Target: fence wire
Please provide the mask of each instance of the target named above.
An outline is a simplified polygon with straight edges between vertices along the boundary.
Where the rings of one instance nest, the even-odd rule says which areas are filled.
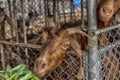
[[[26,36],[27,38],[27,44],[33,44],[39,46],[41,45],[42,38],[41,34],[43,30],[43,28],[47,26],[45,17],[47,14],[46,8],[45,6],[47,2],[48,1],[51,7],[51,11],[53,15],[55,15],[54,10],[53,0],[25,0],[23,14],[22,11],[22,0],[0,0],[0,6],[3,7],[6,13],[11,19],[20,31],[19,33],[16,33],[14,29],[10,27],[10,26],[6,21],[5,26],[5,33],[6,41],[10,42],[23,43],[24,45],[24,37]],[[89,80],[88,73],[89,72],[91,72],[87,69],[92,65],[100,64],[99,69],[100,67],[100,80],[119,80],[120,78],[120,45],[119,44],[112,48],[108,49],[102,53],[98,53],[100,60],[95,62],[93,58],[92,60],[93,60],[89,65],[88,62],[88,54],[90,53],[84,53],[83,51],[84,56],[83,57],[84,65],[83,63],[84,69],[84,80]],[[86,28],[87,22],[87,17],[86,0],[83,0],[84,6],[83,4],[83,9],[80,8],[82,7],[74,7],[73,4],[73,0],[55,0],[57,1],[56,6],[57,4],[57,12],[56,10],[57,16],[56,23],[57,27],[63,28],[67,28],[77,26],[81,26],[79,25],[83,24],[83,29],[85,28],[87,31],[87,26]],[[5,58],[4,59],[0,58],[0,71],[4,66],[8,65],[15,66],[21,63],[24,63],[28,65],[31,70],[33,69],[34,62],[37,57],[38,57],[40,52],[41,52],[40,48],[33,48],[27,47],[28,53],[29,56],[26,56],[25,47],[15,46],[5,44],[7,45],[3,45],[3,49],[0,49],[4,54]],[[65,58],[62,64],[55,70],[44,77],[43,80],[77,80],[76,76],[79,68],[79,59],[73,50],[69,50],[66,54]],[[120,28],[117,28],[104,33],[99,34],[97,38],[99,40],[101,40],[101,36],[106,41],[102,41],[100,42],[104,44],[102,46],[98,46],[98,52],[100,52],[100,49],[105,47],[108,46],[113,43],[113,44],[119,40],[120,40]],[[25,28],[27,35],[25,35],[24,36],[23,25],[23,16],[25,19]],[[92,73],[93,77],[96,77],[97,74]],[[26,59],[28,59],[29,63],[26,63]],[[83,10],[84,14],[82,14],[81,10]],[[18,35],[18,40],[16,39],[17,37]],[[2,57],[1,53],[0,57]],[[116,24],[115,22],[112,23]]]
[[[101,53],[100,57],[101,67],[101,73],[100,71],[101,76],[101,80],[119,80],[120,78],[120,55],[119,53],[120,49],[120,45],[117,43],[116,44],[115,47],[111,47],[111,48],[108,47],[108,49],[102,53]],[[108,32],[102,33],[102,37],[100,33],[100,36],[98,36],[98,40],[101,40],[102,45],[103,43],[102,47],[108,46],[112,45],[111,46],[113,45],[111,44],[115,44],[115,42],[118,42],[119,42],[120,38],[119,39],[120,34],[119,30],[120,28],[116,28],[118,29],[109,30]],[[100,39],[104,38],[104,41]]]

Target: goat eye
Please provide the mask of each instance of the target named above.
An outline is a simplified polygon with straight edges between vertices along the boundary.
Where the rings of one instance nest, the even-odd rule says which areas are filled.
[[[67,48],[69,47],[69,44],[67,44],[63,45]]]
[[[65,49],[69,48],[70,44],[71,43],[67,42],[61,46],[64,50]]]

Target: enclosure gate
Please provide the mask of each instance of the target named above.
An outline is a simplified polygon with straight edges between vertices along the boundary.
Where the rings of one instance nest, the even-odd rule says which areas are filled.
[[[81,11],[82,14],[80,14],[80,10],[78,7],[78,12],[81,17],[82,20],[80,24],[82,24],[83,27],[85,23],[84,21],[85,19],[84,14],[88,13],[87,14],[88,26],[88,33],[91,38],[88,42],[89,48],[89,52],[84,54],[86,55],[84,57],[85,59],[84,65],[85,69],[85,76],[84,80],[119,80],[120,78],[120,36],[120,24],[113,26],[111,26],[105,29],[101,29],[99,30],[97,29],[96,14],[96,1],[98,0],[86,0],[87,6],[87,12],[84,12],[84,4],[83,4],[85,0],[82,0]],[[1,47],[0,51],[1,51],[0,57],[1,55],[0,64],[2,64],[0,69],[4,69],[6,64],[9,64],[13,66],[17,65],[19,63],[12,62],[11,64],[9,59],[11,59],[12,58],[8,57],[7,56],[8,60],[5,60],[5,55],[10,56],[11,54],[5,54],[8,52],[4,52],[5,49],[1,46],[5,45],[9,46],[6,48],[12,48],[13,52],[12,53],[13,57],[16,59],[14,56],[15,54],[14,55],[15,52],[21,56],[22,56],[23,59],[25,59],[25,63],[32,67],[29,68],[32,70],[34,61],[39,54],[41,48],[40,43],[30,43],[36,41],[28,40],[27,39],[27,34],[25,26],[25,16],[22,18],[23,22],[23,32],[24,30],[23,38],[24,36],[23,40],[20,39],[17,33],[17,36],[13,42],[7,41],[0,41]],[[36,21],[35,24],[39,24],[39,18],[41,22],[41,23],[45,23],[41,25],[44,25],[45,27],[46,23],[45,17],[47,13],[45,4],[47,4],[47,1],[50,1],[48,0],[10,0],[6,1],[5,5],[3,5],[0,7],[5,6],[6,13],[7,11],[13,20],[15,24],[17,20],[17,13],[22,13],[22,17],[24,14],[24,12],[29,12],[29,8],[37,13],[38,14],[34,16],[40,15],[36,18],[38,18],[38,23],[36,19],[32,21]],[[76,80],[76,76],[79,64],[79,62],[77,62],[78,58],[74,53],[73,51],[68,51],[64,61],[56,70],[46,76],[43,80]],[[77,19],[78,15],[76,17],[73,4],[72,5],[73,0],[66,0],[66,3],[64,0],[50,0],[51,1],[52,1],[57,4],[52,4],[53,7],[54,5],[53,14],[55,14],[54,20],[55,19],[56,26],[59,28],[62,26],[66,29],[66,25],[72,27],[71,26],[73,24],[69,24],[72,22],[75,23],[73,22],[77,23]],[[108,37],[109,39],[107,43],[104,48],[100,48],[98,45],[99,35],[103,33],[108,33]],[[15,34],[13,29],[10,28],[9,31],[13,38],[14,39]],[[40,25],[34,25],[34,23],[33,22],[34,27],[38,29],[42,31],[41,27],[40,29],[37,27]],[[66,4],[68,4],[70,8],[70,11],[69,11],[68,7],[65,11]],[[71,22],[69,23],[68,24],[66,23],[70,21],[67,18],[68,15],[70,16],[70,18]],[[22,59],[18,56],[17,54],[17,58]],[[37,32],[37,37],[39,37],[41,36],[38,36],[39,33],[38,34]],[[70,12],[70,14],[66,14],[68,12]],[[66,24],[65,27],[63,24],[63,23]],[[62,24],[61,26],[60,21]],[[69,1],[71,2],[67,2],[67,1]],[[20,5],[21,7],[21,8],[19,7]],[[17,9],[15,8],[16,6],[17,8]],[[10,49],[9,49],[10,51],[12,50]],[[24,55],[24,56],[21,55],[25,54]],[[36,38],[36,39],[37,40],[38,38]],[[19,52],[16,51],[21,51]],[[28,55],[33,55],[31,56]],[[61,16],[60,14],[61,12]]]
[[[119,62],[120,58],[119,50],[120,46],[120,38],[116,38],[116,36],[120,36],[120,31],[119,33],[120,28],[120,24],[108,27],[109,28],[101,29],[97,30],[96,17],[96,1],[98,0],[87,0],[88,4],[87,3],[88,17],[88,28],[89,36],[91,36],[91,38],[95,41],[89,40],[89,55],[88,53],[89,58],[87,59],[89,59],[88,66],[89,67],[88,70],[88,80],[119,80],[120,78],[120,60]],[[104,48],[99,48],[98,44],[97,44],[100,39],[99,35],[106,33],[108,34],[108,38],[107,43]],[[103,35],[102,37],[104,37]]]

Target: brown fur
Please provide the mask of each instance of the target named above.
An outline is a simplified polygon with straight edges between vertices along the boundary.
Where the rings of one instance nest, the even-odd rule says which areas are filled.
[[[79,56],[80,60],[80,66],[77,76],[78,80],[84,79],[83,78],[83,76],[84,72],[83,74],[82,61],[82,56],[81,49],[79,45],[73,36],[71,36],[71,35],[68,31],[68,29],[64,30],[58,30],[56,33],[55,32],[53,37],[53,33],[49,35],[52,35],[49,40],[47,44],[46,44],[44,48],[43,46],[43,50],[40,56],[36,59],[34,68],[34,72],[37,76],[42,77],[43,77],[50,72],[57,68],[62,62],[65,56],[65,54],[68,48],[71,46],[72,48],[76,53]]]
[[[98,29],[102,29],[101,28],[109,26],[110,24],[111,19],[113,16],[118,10],[120,6],[120,0],[99,0],[98,7],[97,6],[97,11],[98,17],[97,15],[98,19],[98,23],[99,23]],[[101,24],[102,23],[105,25],[101,26]]]

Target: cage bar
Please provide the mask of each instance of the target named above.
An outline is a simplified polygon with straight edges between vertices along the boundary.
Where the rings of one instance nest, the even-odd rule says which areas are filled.
[[[96,17],[96,0],[87,0],[87,7],[88,17],[87,15],[88,21],[88,35],[95,41],[93,41],[89,39],[88,42],[89,48],[88,61],[89,65],[88,63],[89,69],[88,68],[89,72],[88,70],[88,76],[89,80],[100,80],[100,73],[99,75],[100,70],[99,57],[97,46],[98,46],[97,43],[98,39],[97,41],[97,36],[96,35],[92,35],[92,31],[97,29],[97,24],[96,20],[97,22]]]

